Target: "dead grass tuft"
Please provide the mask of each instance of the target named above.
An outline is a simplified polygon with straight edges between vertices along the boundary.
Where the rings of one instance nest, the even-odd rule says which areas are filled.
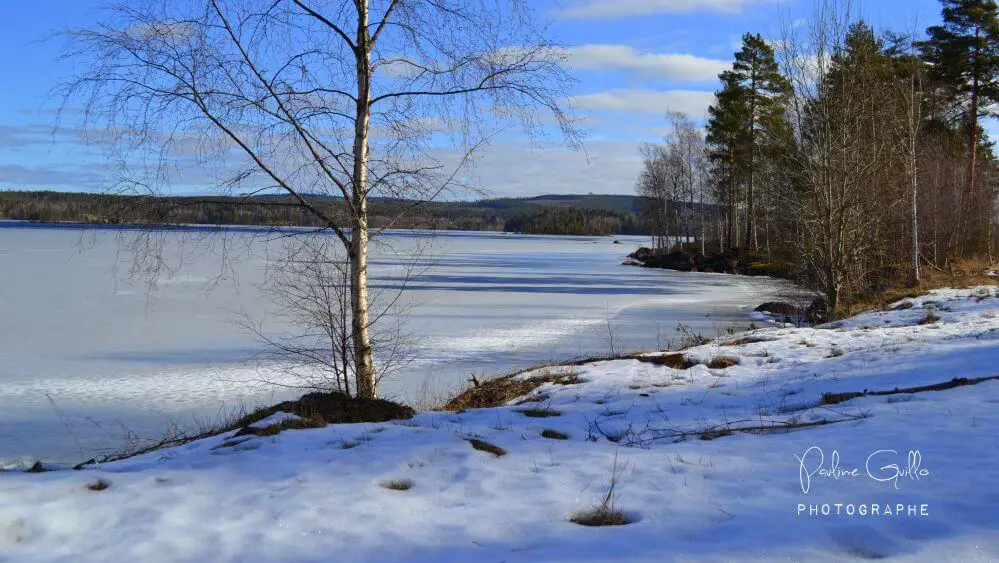
[[[624,470],[624,466],[619,468],[617,456],[615,455],[610,485],[601,503],[597,506],[591,509],[575,513],[570,517],[570,521],[580,525],[593,527],[602,526],[615,526],[628,524],[634,521],[615,507],[616,490],[620,477]]]
[[[468,438],[466,439],[475,450],[487,452],[497,457],[501,457],[507,454],[507,450],[493,444],[477,438]]]
[[[926,315],[919,321],[918,325],[926,325],[935,323],[941,319],[934,311],[930,310],[931,311],[927,311]]]
[[[98,480],[94,482],[87,485],[87,489],[94,491],[101,491],[105,490],[110,487],[110,483],[102,479],[98,479]]]
[[[545,438],[559,440],[566,440],[570,437],[565,433],[561,432],[551,429],[546,429],[541,432],[541,436]]]
[[[739,360],[737,358],[723,357],[716,357],[711,360],[706,366],[710,369],[725,369],[739,364]]]
[[[570,521],[579,525],[592,527],[607,526],[616,526],[629,524],[633,521],[626,517],[622,512],[611,507],[603,505],[590,510],[578,512],[571,517]]]
[[[399,491],[405,491],[411,489],[415,485],[414,481],[407,479],[394,479],[380,482],[379,486],[390,490]]]

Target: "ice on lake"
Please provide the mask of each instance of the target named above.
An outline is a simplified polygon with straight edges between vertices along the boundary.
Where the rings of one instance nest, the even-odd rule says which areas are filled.
[[[278,368],[258,362],[267,349],[238,322],[248,316],[275,330],[282,328],[260,287],[268,262],[279,255],[288,238],[279,233],[236,231],[208,236],[205,232],[165,231],[149,240],[163,247],[164,265],[153,288],[129,275],[151,264],[136,262],[127,248],[141,233],[98,229],[8,228],[0,231],[0,460],[23,457],[72,462],[121,445],[125,436],[159,437],[171,424],[189,425],[241,406],[273,402],[296,394]],[[659,348],[675,338],[678,323],[709,337],[750,323],[748,311],[781,290],[775,281],[763,278],[673,272],[621,266],[626,254],[647,241],[641,237],[552,237],[494,233],[397,231],[382,235],[372,250],[371,291],[390,296],[405,282],[401,303],[413,360],[381,385],[381,395],[410,400],[455,389],[472,375],[489,376],[544,362],[624,351]]]

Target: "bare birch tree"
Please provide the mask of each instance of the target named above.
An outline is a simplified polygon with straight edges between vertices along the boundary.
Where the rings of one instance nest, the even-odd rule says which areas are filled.
[[[695,204],[701,204],[698,212],[703,213],[704,205],[707,200],[707,156],[704,137],[691,120],[683,114],[671,111],[667,116],[671,129],[662,144],[646,144],[642,146],[643,168],[636,183],[636,192],[647,201],[655,247],[660,250],[668,250],[670,236],[678,237],[680,249],[691,234],[700,231],[702,254],[704,246],[705,229],[703,216],[697,224],[694,215]]]
[[[880,184],[896,143],[891,131],[884,128],[893,107],[892,91],[886,78],[889,72],[880,42],[869,26],[851,17],[849,2],[822,2],[808,28],[799,31],[788,25],[781,42],[783,68],[794,88],[791,106],[797,136],[789,151],[793,164],[799,171],[798,185],[791,204],[798,227],[794,241],[804,279],[824,294],[830,311],[835,312],[843,306],[843,299],[860,290],[869,278],[867,268],[881,250],[882,234],[879,230],[896,202],[886,199],[872,187]]]
[[[903,52],[896,54],[893,70],[893,84],[895,88],[896,103],[892,104],[900,114],[892,121],[903,156],[904,166],[909,192],[909,259],[911,272],[909,281],[910,285],[918,285],[921,277],[920,267],[919,204],[919,150],[920,138],[924,123],[923,106],[924,102],[923,71],[923,64],[914,54],[913,34],[907,38],[893,37]]]
[[[161,181],[178,162],[178,154],[191,150],[219,170],[218,191],[281,192],[323,224],[344,246],[349,266],[351,360],[359,397],[376,396],[376,371],[370,327],[368,286],[369,200],[373,197],[406,197],[417,205],[464,186],[461,173],[477,149],[512,121],[537,134],[552,123],[569,142],[575,141],[571,120],[561,104],[571,82],[562,65],[565,52],[547,40],[526,0],[132,0],[115,4],[97,26],[66,32],[71,41],[67,57],[80,66],[77,78],[65,86],[66,100],[84,103],[88,128],[108,131],[129,174],[152,162]]]

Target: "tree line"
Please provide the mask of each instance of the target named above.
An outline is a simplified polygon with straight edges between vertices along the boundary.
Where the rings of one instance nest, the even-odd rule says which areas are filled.
[[[669,251],[678,240],[697,239],[700,253],[711,250],[789,263],[795,278],[823,294],[832,310],[842,309],[855,298],[891,285],[920,283],[922,266],[943,268],[958,260],[994,258],[999,172],[994,144],[981,125],[999,103],[999,19],[995,0],[942,0],[942,24],[928,27],[923,34],[880,31],[850,15],[849,2],[823,2],[805,25],[786,25],[778,38],[767,40],[759,34],[746,33],[731,68],[723,73],[703,132],[686,116],[670,113],[671,132],[661,144],[643,146],[644,165],[635,187],[648,203],[646,211],[658,248]]]
[[[110,225],[158,225],[169,224],[282,226],[323,227],[322,221],[287,197],[164,197],[44,191],[0,191],[0,219],[46,222],[75,222]],[[562,205],[547,207],[524,200],[512,200],[473,202],[429,202],[407,213],[400,213],[404,208],[414,206],[412,201],[375,199],[370,202],[370,224],[375,228],[450,230],[521,232],[534,234],[583,235],[648,234],[647,223],[635,212]],[[318,197],[315,206],[336,214],[339,201]]]
[[[580,235],[646,234],[645,225],[638,214],[598,210],[555,207],[527,214],[520,214],[506,219],[504,230],[508,232],[517,232],[535,234]]]

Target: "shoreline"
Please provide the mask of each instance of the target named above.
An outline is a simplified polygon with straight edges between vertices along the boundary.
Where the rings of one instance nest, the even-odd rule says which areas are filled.
[[[244,560],[264,552],[307,561],[336,553],[341,561],[409,561],[486,559],[516,561],[580,559],[599,553],[610,561],[624,549],[636,560],[723,559],[735,553],[748,560],[854,559],[859,549],[876,558],[971,559],[999,551],[999,537],[987,531],[996,507],[989,496],[968,494],[988,485],[999,451],[986,447],[998,422],[999,381],[993,371],[999,347],[981,334],[999,331],[999,287],[994,285],[962,290],[941,290],[819,327],[770,326],[672,353],[541,368],[511,376],[473,401],[449,411],[426,411],[387,420],[326,425],[286,411],[271,413],[248,426],[123,460],[58,471],[0,473],[1,516],[17,525],[0,538],[0,552],[39,558],[71,553],[88,562],[185,549],[189,560]],[[917,522],[928,531],[947,523],[940,533],[910,535]],[[220,535],[227,539],[224,553],[205,540]],[[592,528],[609,520],[615,525],[595,533]],[[854,533],[860,519],[871,533]],[[849,506],[842,515],[822,507]],[[773,524],[761,532],[761,516]]]

